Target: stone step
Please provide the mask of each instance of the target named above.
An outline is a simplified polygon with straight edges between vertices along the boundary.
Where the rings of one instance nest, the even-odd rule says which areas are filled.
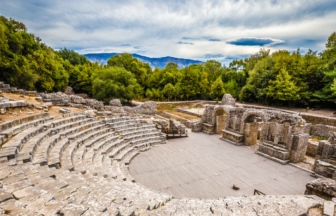
[[[259,155],[274,161],[279,163],[283,165],[285,165],[289,163],[291,161],[289,160],[282,160],[276,157],[273,157],[269,155],[259,151],[254,152]]]
[[[133,127],[120,130],[118,130],[119,134],[121,135],[132,134],[133,130],[135,133],[135,131],[142,130],[152,129],[156,129],[154,124],[150,123],[143,123],[143,125],[139,127]]]
[[[259,145],[258,151],[262,153],[270,156],[271,157],[277,158],[283,161],[285,161],[289,160],[289,153],[288,151],[284,149],[280,149],[277,147],[270,146],[266,145]]]

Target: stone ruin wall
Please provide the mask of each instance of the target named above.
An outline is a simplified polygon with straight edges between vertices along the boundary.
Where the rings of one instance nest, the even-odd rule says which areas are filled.
[[[192,124],[192,131],[196,132],[212,130],[215,133],[220,134],[222,130],[224,140],[230,139],[234,142],[242,142],[246,145],[251,145],[256,144],[259,136],[261,143],[265,142],[274,147],[274,154],[278,154],[278,158],[284,158],[293,162],[298,162],[303,160],[306,152],[309,135],[311,128],[311,124],[309,124],[297,113],[273,110],[238,107],[234,106],[233,99],[227,94],[223,96],[223,103],[228,105],[210,105],[206,107],[200,121]],[[277,152],[277,147],[285,149],[290,153],[282,155]],[[228,99],[228,103],[224,101]],[[272,156],[273,153],[268,153]]]
[[[41,102],[46,102],[52,103],[53,106],[71,106],[77,108],[84,108],[93,109],[97,111],[97,115],[101,115],[118,114],[122,116],[126,114],[135,115],[140,115],[138,114],[147,115],[156,115],[156,103],[153,101],[148,101],[144,103],[134,107],[122,106],[122,105],[119,99],[114,99],[109,102],[109,106],[105,106],[103,102],[95,99],[86,99],[80,96],[74,94],[73,90],[69,86],[67,89],[66,94],[61,92],[53,93],[38,93],[35,91],[27,91],[22,89],[18,89],[2,82],[0,82],[0,87],[4,93],[9,93],[18,94],[37,97],[37,100]],[[7,97],[0,98],[0,103],[9,102]],[[20,106],[26,106],[30,105],[25,102],[17,101],[17,103],[24,103]],[[7,107],[1,107],[1,109],[5,109]]]

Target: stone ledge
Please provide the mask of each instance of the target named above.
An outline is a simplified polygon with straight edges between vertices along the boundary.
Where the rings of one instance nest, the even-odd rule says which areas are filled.
[[[238,142],[240,143],[236,142],[235,142],[231,140],[221,137],[220,139],[224,141],[234,145],[239,146],[246,145],[242,142]]]
[[[270,147],[276,150],[278,150],[284,152],[288,152],[288,150],[284,148],[279,147],[275,145],[273,145],[269,143],[263,142],[263,145]]]
[[[222,130],[222,132],[227,133],[233,135],[237,137],[244,137],[244,135],[236,133],[237,132],[233,132],[228,130]]]
[[[283,160],[273,157],[270,156],[261,152],[257,151],[255,153],[259,155],[274,161],[279,163],[283,165],[287,165],[290,161],[291,160]]]
[[[207,134],[210,135],[214,135],[216,133],[212,132],[211,132],[204,130],[202,132]]]
[[[204,125],[208,127],[214,127],[215,125],[207,123],[201,123]]]

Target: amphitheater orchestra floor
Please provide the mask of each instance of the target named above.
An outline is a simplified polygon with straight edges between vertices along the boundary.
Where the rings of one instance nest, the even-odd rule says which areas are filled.
[[[189,137],[177,139],[169,139],[166,144],[157,147],[153,147],[148,151],[141,153],[133,159],[130,165],[130,172],[137,182],[154,190],[165,192],[172,195],[176,198],[215,198],[231,196],[252,195],[255,188],[269,195],[300,195],[304,194],[306,183],[314,179],[309,173],[290,165],[282,165],[267,159],[254,153],[254,150],[246,146],[235,146],[219,139],[218,135],[207,135],[203,133],[193,133],[189,131]],[[232,189],[232,184],[238,184],[241,188],[237,191]]]

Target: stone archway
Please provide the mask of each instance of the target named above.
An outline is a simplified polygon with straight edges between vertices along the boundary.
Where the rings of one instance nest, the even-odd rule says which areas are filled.
[[[221,131],[225,129],[226,122],[227,116],[227,115],[223,108],[218,108],[215,113],[215,123],[216,127],[215,130],[216,134],[220,134],[223,132]]]

